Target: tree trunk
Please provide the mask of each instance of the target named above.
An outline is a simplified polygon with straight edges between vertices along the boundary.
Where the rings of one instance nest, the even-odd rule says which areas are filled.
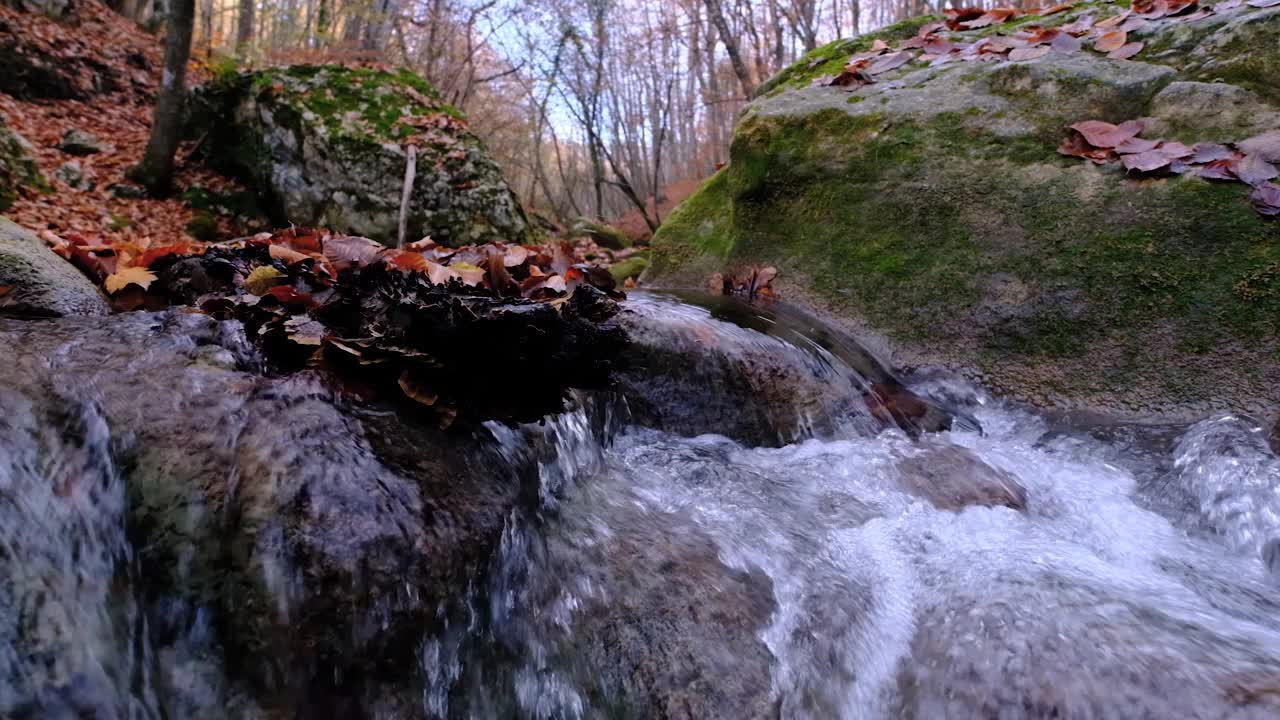
[[[719,0],[704,0],[708,13],[709,19],[715,26],[725,47],[735,73],[741,84],[745,96],[749,99],[755,91],[755,84],[742,57],[737,39],[732,32],[725,17]]]
[[[236,53],[242,56],[246,54],[253,37],[255,18],[255,0],[240,0],[236,40]]]
[[[196,0],[173,0],[170,6],[166,39],[165,62],[148,144],[142,162],[129,171],[130,178],[145,186],[152,196],[166,195],[171,188],[174,171],[174,157],[181,138],[184,100],[186,67],[190,56]]]

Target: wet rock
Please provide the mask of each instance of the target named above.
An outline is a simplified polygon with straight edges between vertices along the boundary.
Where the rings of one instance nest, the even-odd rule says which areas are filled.
[[[1027,502],[1026,490],[1015,477],[982,461],[973,452],[956,445],[926,444],[921,451],[901,459],[897,464],[898,482],[905,491],[927,500],[938,509],[956,511],[972,506],[1002,506],[1025,511]]]
[[[31,476],[24,485],[0,485],[1,533],[25,553],[5,573],[29,572],[35,580],[0,587],[0,607],[45,607],[45,611],[3,614],[37,624],[14,630],[16,647],[33,647],[6,668],[0,658],[0,698],[16,707],[52,708],[71,690],[118,715],[190,716],[192,708],[227,707],[243,718],[322,705],[344,709],[346,716],[371,716],[376,708],[400,707],[398,717],[420,717],[417,645],[488,557],[521,488],[470,436],[453,436],[376,406],[347,403],[315,377],[265,378],[238,324],[169,311],[118,315],[103,320],[65,319],[36,324],[0,321],[0,345],[17,349],[0,384],[4,421],[15,430],[0,437],[0,478],[18,467]],[[71,502],[64,515],[108,489],[115,500],[91,503],[102,530],[91,534],[80,519],[69,529],[47,528],[59,515],[17,510]],[[91,422],[97,444],[67,439],[69,460],[87,452],[91,472],[78,472],[55,443],[29,439]],[[135,642],[165,661],[143,673],[153,680],[139,684],[131,662]],[[82,571],[54,571],[52,556],[102,558]],[[46,591],[35,578],[86,578],[81,588]],[[43,657],[68,668],[43,680]],[[58,644],[41,651],[42,638],[58,638]],[[49,447],[45,460],[22,460]]]
[[[607,224],[591,220],[587,218],[578,218],[570,228],[570,237],[584,237],[589,238],[599,246],[614,250],[620,250],[631,245],[630,239],[619,230]]]
[[[88,190],[93,188],[92,173],[84,170],[79,161],[68,161],[55,170],[54,176],[72,188],[78,190]]]
[[[430,85],[408,71],[389,72],[328,66],[299,66],[240,75],[237,81],[203,88],[193,99],[192,121],[208,138],[204,145],[211,162],[238,175],[270,200],[275,223],[321,226],[386,242],[395,242],[407,156],[404,142],[411,136],[419,138],[415,180],[410,202],[408,233],[414,239],[427,235],[443,244],[458,245],[491,241],[522,242],[528,238],[527,222],[520,205],[480,140],[469,131],[457,110],[445,104]]]
[[[14,315],[26,317],[51,317],[67,315],[106,315],[109,309],[105,299],[94,285],[70,264],[50,251],[40,239],[30,232],[5,218],[0,218],[0,288],[5,289],[0,296],[0,315]]]
[[[66,131],[58,145],[58,149],[71,155],[84,156],[100,153],[104,151],[104,147],[95,135],[78,129],[73,128]]]
[[[46,185],[34,157],[34,149],[27,140],[7,126],[0,117],[0,211],[6,210],[17,199],[19,191],[24,187],[41,188]]]
[[[113,196],[122,199],[143,199],[148,197],[147,191],[143,188],[139,186],[127,183],[117,183],[112,185],[109,189]]]

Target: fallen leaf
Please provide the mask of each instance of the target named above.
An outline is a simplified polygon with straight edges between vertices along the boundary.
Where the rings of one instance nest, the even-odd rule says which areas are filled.
[[[129,285],[135,285],[145,291],[158,277],[143,267],[128,267],[107,276],[104,281],[104,288],[108,294],[115,294]]]
[[[1123,142],[1115,148],[1116,152],[1120,154],[1133,154],[1147,152],[1153,150],[1160,145],[1160,141],[1133,137]]]
[[[1047,55],[1052,49],[1048,46],[1037,46],[1039,47],[1018,48],[1011,50],[1009,54],[1009,60],[1015,62],[1033,60]]]
[[[195,251],[191,242],[187,241],[149,249],[142,253],[140,257],[132,263],[134,266],[146,268],[151,266],[154,262],[169,255],[177,254],[182,255],[191,254]]]
[[[1250,197],[1251,204],[1260,213],[1268,217],[1275,217],[1280,216],[1280,186],[1272,183],[1265,183],[1254,190]]]
[[[1211,16],[1215,14],[1213,11],[1206,9],[1202,9],[1193,13],[1177,18],[1177,22],[1184,23],[1194,22]]]
[[[1119,14],[1105,19],[1096,23],[1093,27],[1102,28],[1113,28],[1120,25],[1127,20],[1130,14],[1129,11],[1124,11]]]
[[[1195,148],[1176,141],[1164,141],[1159,147],[1159,152],[1172,160],[1189,158],[1195,154]]]
[[[1108,148],[1099,148],[1092,145],[1079,133],[1072,133],[1058,148],[1058,153],[1067,156],[1085,158],[1096,164],[1104,164],[1115,158],[1115,152]]]
[[[1049,46],[1055,51],[1063,53],[1073,53],[1082,49],[1082,41],[1078,38],[1068,33],[1063,32],[1054,37]]]
[[[256,267],[245,279],[243,285],[246,291],[257,296],[265,295],[273,287],[287,281],[287,277],[277,269],[268,265]]]
[[[1236,162],[1233,170],[1239,179],[1249,185],[1257,187],[1268,181],[1273,179],[1280,175],[1280,170],[1257,154],[1250,154]]]
[[[1017,15],[1019,11],[1011,8],[999,8],[989,10],[981,16],[973,20],[959,23],[962,28],[969,29],[975,29],[997,24],[1003,23]]]
[[[1190,159],[1191,162],[1200,164],[1227,159],[1233,157],[1234,153],[1231,149],[1223,145],[1215,143],[1198,143],[1193,148],[1194,152]]]
[[[485,279],[485,270],[473,264],[464,262],[457,262],[448,266],[448,269],[456,273],[459,278],[465,285],[472,286],[478,286]]]
[[[877,38],[873,43],[870,49],[872,52],[879,53],[889,50],[890,46],[882,39]]]
[[[986,12],[984,9],[976,7],[966,7],[964,8],[948,8],[943,11],[947,26],[954,31],[960,29],[963,23],[982,17]]]
[[[907,52],[897,52],[883,56],[875,61],[867,68],[866,72],[871,75],[879,74],[899,67],[914,59],[914,54]]]
[[[931,36],[922,47],[927,53],[935,55],[946,55],[954,50],[954,45],[950,40],[937,36]]]
[[[1104,33],[1095,40],[1094,45],[1094,49],[1103,53],[1109,53],[1118,50],[1126,44],[1127,34],[1124,30],[1112,30]]]
[[[1211,180],[1234,181],[1238,180],[1233,169],[1235,162],[1232,158],[1213,161],[1203,166],[1198,173],[1199,177]]]
[[[287,265],[292,265],[310,258],[310,256],[279,244],[274,244],[269,247],[269,256],[274,259],[278,259],[282,261]]]
[[[1280,4],[1280,0],[1248,0],[1247,4],[1252,7],[1259,8],[1269,8]]]
[[[406,369],[401,374],[398,381],[399,386],[406,396],[425,406],[431,407],[435,405],[438,399],[438,394],[436,393],[410,370]]]
[[[504,265],[507,267],[517,267],[525,263],[530,254],[528,249],[518,244],[507,249],[504,259]]]
[[[1089,32],[1094,26],[1094,18],[1090,15],[1083,15],[1070,23],[1061,27],[1062,31],[1069,34],[1077,36],[1083,35]]]
[[[1100,121],[1091,120],[1075,123],[1069,127],[1078,132],[1091,144],[1101,148],[1113,148],[1138,135],[1143,127],[1140,121],[1130,120],[1117,125]]]
[[[351,267],[363,267],[377,260],[386,247],[370,239],[357,236],[334,236],[323,240],[323,256],[340,269]]]
[[[318,304],[310,294],[300,291],[290,285],[278,285],[269,289],[264,297],[270,296],[286,307],[308,309],[314,307]]]
[[[1106,56],[1111,59],[1122,60],[1126,60],[1131,58],[1138,54],[1146,45],[1141,42],[1135,42],[1131,43],[1127,43],[1118,48],[1109,52]]]
[[[1069,10],[1073,8],[1074,4],[1057,4],[1041,11],[1041,16],[1048,16]]]
[[[1171,159],[1157,150],[1121,156],[1121,163],[1126,170],[1146,173],[1153,172],[1167,167],[1171,164]]]
[[[1244,153],[1256,155],[1271,163],[1280,163],[1280,130],[1272,130],[1245,140],[1237,144],[1239,148]]]

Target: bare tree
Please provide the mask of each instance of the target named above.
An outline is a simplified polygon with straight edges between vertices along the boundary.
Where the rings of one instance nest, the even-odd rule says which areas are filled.
[[[142,162],[130,171],[129,177],[143,185],[153,195],[166,195],[170,190],[174,173],[174,157],[181,138],[184,102],[186,94],[185,82],[187,65],[191,50],[196,0],[172,0],[170,9],[165,46],[165,58],[160,89],[153,117],[149,140]]]

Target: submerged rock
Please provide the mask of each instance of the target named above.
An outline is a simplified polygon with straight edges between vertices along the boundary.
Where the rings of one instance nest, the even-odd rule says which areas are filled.
[[[925,446],[922,451],[904,458],[897,463],[898,482],[907,492],[925,499],[938,509],[958,511],[970,506],[1002,506],[1025,511],[1027,502],[1026,490],[1015,477],[982,461],[972,452],[960,446],[937,444]]]
[[[493,241],[522,242],[528,239],[527,223],[520,205],[480,140],[471,133],[459,112],[442,101],[432,86],[406,70],[393,72],[330,66],[298,66],[242,74],[231,81],[211,84],[195,94],[192,122],[207,138],[203,146],[211,163],[238,175],[270,199],[275,223],[330,227],[336,231],[369,237],[384,243],[396,241],[408,145],[417,145],[416,175],[410,202],[408,233],[413,240],[428,234],[441,244],[455,245]]]
[[[0,387],[0,548],[6,582],[0,591],[0,643],[13,651],[0,656],[0,715],[19,717],[94,712],[101,716],[197,716],[216,706],[236,717],[261,717],[277,712],[319,715],[421,717],[418,645],[484,562],[520,494],[520,482],[468,435],[447,437],[432,426],[374,405],[350,404],[313,377],[265,378],[237,323],[219,323],[206,316],[167,312],[39,322],[0,321],[0,345],[12,349]]]
[[[650,285],[702,287],[711,274],[757,263],[776,266],[782,297],[811,304],[889,342],[895,366],[943,365],[964,370],[1002,393],[1041,405],[1097,408],[1121,415],[1175,414],[1190,417],[1215,408],[1269,413],[1280,401],[1280,337],[1275,320],[1280,314],[1280,225],[1252,210],[1244,183],[1211,183],[1197,177],[1127,178],[1117,164],[1101,167],[1056,153],[1068,125],[1094,119],[1115,122],[1154,116],[1144,137],[1236,143],[1277,126],[1280,104],[1273,79],[1280,70],[1280,9],[1244,7],[1200,19],[1160,21],[1130,34],[1147,45],[1133,60],[1112,60],[1087,48],[1073,53],[1053,52],[1029,61],[910,63],[854,90],[811,84],[881,38],[895,45],[916,34],[925,17],[871,35],[819,48],[767,83],[738,120],[728,165],[670,215],[654,238]],[[953,36],[957,42],[1030,25],[1061,25],[1088,14],[1099,20],[1122,8],[1090,6]]]
[[[0,290],[0,315],[51,317],[67,315],[105,315],[109,310],[106,300],[92,283],[70,264],[50,251],[40,239],[27,230],[0,216]]]

